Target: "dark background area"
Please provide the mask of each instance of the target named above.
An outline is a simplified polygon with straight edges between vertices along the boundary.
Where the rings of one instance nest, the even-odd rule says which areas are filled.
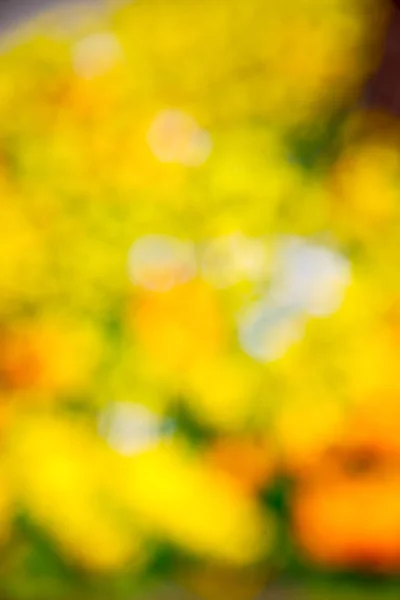
[[[36,14],[40,10],[63,4],[69,5],[78,4],[101,4],[103,0],[0,0],[0,31]]]
[[[369,91],[369,102],[375,107],[381,107],[400,116],[400,9],[395,1],[394,6],[388,28],[383,56],[379,69],[371,81]]]

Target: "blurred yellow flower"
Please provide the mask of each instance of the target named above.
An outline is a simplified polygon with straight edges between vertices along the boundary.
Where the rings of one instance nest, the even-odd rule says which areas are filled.
[[[268,514],[262,514],[255,501],[243,494],[224,477],[200,459],[190,455],[184,447],[171,442],[167,445],[161,445],[128,460],[126,467],[123,471],[126,483],[124,493],[128,504],[137,515],[144,527],[154,534],[163,537],[201,556],[239,565],[251,563],[261,558],[271,547],[273,536],[273,522]]]
[[[107,467],[113,463],[89,429],[54,418],[41,416],[27,421],[22,418],[10,441],[7,458],[7,464],[11,472],[17,498],[29,515],[57,544],[66,559],[77,563],[90,570],[109,571],[120,569],[128,563],[133,564],[141,557],[141,544],[135,531],[122,517],[114,500],[112,469]]]

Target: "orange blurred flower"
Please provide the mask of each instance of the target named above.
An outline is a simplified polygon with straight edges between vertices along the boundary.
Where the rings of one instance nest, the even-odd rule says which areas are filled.
[[[216,441],[208,453],[207,460],[212,467],[230,478],[243,490],[250,493],[256,493],[261,489],[271,480],[274,470],[274,459],[270,450],[264,442],[253,439],[239,438],[223,438]]]
[[[211,288],[197,280],[160,293],[144,292],[140,295],[135,306],[134,317],[134,325],[140,341],[151,357],[161,365],[173,370],[179,370],[202,361],[209,360],[221,350],[224,340],[224,330],[221,311],[215,294]]]
[[[78,387],[84,384],[92,373],[98,357],[98,350],[94,333],[83,326],[75,329],[50,323],[33,323],[21,325],[2,332],[0,347],[0,377],[8,388],[16,390],[33,390],[52,393]]]
[[[300,544],[314,561],[333,567],[362,568],[378,571],[391,572],[400,570],[400,478],[398,473],[383,475],[376,473],[354,477],[345,475],[332,481],[320,481],[300,488],[293,501],[293,513],[295,533]]]
[[[363,568],[380,572],[400,572],[400,566],[400,410],[399,398],[396,394],[383,393],[366,400],[355,409],[348,419],[336,446],[326,450],[308,473],[303,473],[303,478],[293,499],[293,522],[296,535],[300,544],[314,561],[334,567]]]

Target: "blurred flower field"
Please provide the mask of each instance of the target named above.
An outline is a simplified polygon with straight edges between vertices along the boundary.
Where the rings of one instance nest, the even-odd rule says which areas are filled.
[[[193,598],[254,600],[281,580],[322,587],[328,600],[338,585],[367,585],[382,598],[398,598],[400,563],[400,126],[393,117],[362,107],[363,88],[378,64],[390,6],[370,0],[294,0],[272,5],[262,0],[202,0],[137,0],[89,12],[74,5],[46,15],[3,38],[0,65],[0,594],[5,600],[112,599],[139,598],[171,582]]]

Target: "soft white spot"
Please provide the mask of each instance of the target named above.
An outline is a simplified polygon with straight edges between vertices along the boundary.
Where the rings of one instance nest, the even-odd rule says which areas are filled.
[[[251,238],[245,236],[239,233],[236,234],[224,236],[211,241],[206,246],[203,253],[202,262],[202,272],[204,279],[217,288],[225,288],[243,281],[255,281],[262,280],[268,274],[269,258],[267,248],[265,244],[261,239]]]
[[[102,75],[111,69],[120,59],[123,54],[122,48],[117,37],[110,33],[99,33],[88,36],[76,43],[73,49],[73,63],[75,71],[81,78],[90,79]]]
[[[126,455],[131,455],[142,451],[152,446],[158,442],[162,436],[162,429],[161,422],[157,416],[141,405],[124,402],[116,402],[111,404],[100,414],[98,427],[100,435],[105,438],[109,446],[121,454]]]
[[[343,255],[330,248],[310,242],[305,239],[294,237],[281,238],[278,244],[273,273],[272,286],[270,294],[274,301],[286,305],[294,305],[312,315],[321,316],[330,314],[339,308],[343,300],[346,289],[351,280],[351,271],[350,264]]]
[[[147,137],[148,143],[154,155],[160,162],[181,164],[185,166],[198,166],[204,163],[210,155],[212,148],[212,140],[210,134],[199,126],[193,117],[185,113],[178,110],[166,110],[159,113],[150,126]]]
[[[194,277],[196,273],[196,261],[194,245],[170,236],[158,235],[148,235],[137,239],[130,249],[128,260],[128,267],[130,279],[134,284],[153,291],[168,291],[176,285],[184,283]]]
[[[292,344],[300,340],[304,331],[304,321],[300,313],[292,307],[277,306],[266,301],[260,301],[253,305],[240,316],[238,326],[240,343],[244,351],[253,358],[259,361],[266,362],[273,361],[282,357]]]

